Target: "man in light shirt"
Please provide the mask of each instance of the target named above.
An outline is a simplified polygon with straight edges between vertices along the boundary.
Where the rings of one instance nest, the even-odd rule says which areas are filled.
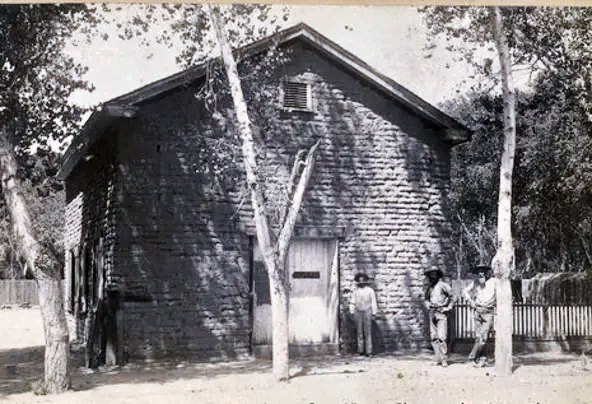
[[[363,273],[359,273],[353,278],[357,285],[352,295],[351,304],[351,310],[355,316],[357,333],[357,340],[358,354],[369,356],[373,356],[372,335],[372,321],[377,312],[377,302],[375,292],[369,285],[369,277]]]
[[[493,325],[496,302],[496,296],[495,279],[491,277],[491,268],[487,266],[477,266],[473,271],[475,278],[474,282],[463,290],[463,294],[473,309],[476,336],[475,343],[469,355],[469,362],[477,367],[482,367],[486,365],[487,357],[485,348],[487,343],[489,333]]]
[[[430,283],[426,291],[425,300],[425,305],[429,312],[430,328],[430,335],[437,365],[444,367],[448,367],[447,356],[447,342],[448,320],[448,314],[454,305],[455,299],[451,286],[443,280],[443,271],[435,267],[424,272]]]

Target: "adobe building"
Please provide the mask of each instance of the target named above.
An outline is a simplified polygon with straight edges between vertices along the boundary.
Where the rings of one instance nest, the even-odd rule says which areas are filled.
[[[107,102],[93,113],[66,153],[59,177],[65,181],[67,197],[66,223],[67,309],[77,322],[71,333],[82,336],[89,313],[102,313],[95,322],[96,343],[106,362],[166,356],[216,358],[268,353],[272,338],[268,278],[258,252],[249,200],[239,189],[244,174],[240,165],[221,170],[212,161],[214,155],[241,157],[240,144],[219,142],[234,129],[229,121],[220,118],[199,94],[212,76],[212,61],[200,65]],[[294,353],[350,351],[356,332],[348,308],[356,272],[368,273],[377,294],[379,313],[376,319],[376,345],[380,351],[415,350],[428,347],[427,316],[422,305],[425,283],[423,271],[434,266],[451,271],[450,221],[446,210],[452,147],[469,139],[470,130],[307,26],[300,24],[238,51],[240,66],[266,53],[274,43],[286,59],[271,72],[270,79],[281,97],[267,106],[276,112],[273,125],[258,133],[266,148],[266,180],[278,193],[289,178],[296,153],[320,140],[314,172],[299,216],[287,263],[290,279],[290,339]],[[228,97],[217,101],[217,108],[232,111]],[[249,106],[253,98],[248,82],[243,82]]]

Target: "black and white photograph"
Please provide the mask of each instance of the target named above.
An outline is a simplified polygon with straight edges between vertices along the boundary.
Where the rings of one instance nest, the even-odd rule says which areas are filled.
[[[0,3],[0,401],[8,403],[119,403],[456,404],[467,403],[592,404],[592,8],[585,5],[437,5],[190,2],[153,3]]]

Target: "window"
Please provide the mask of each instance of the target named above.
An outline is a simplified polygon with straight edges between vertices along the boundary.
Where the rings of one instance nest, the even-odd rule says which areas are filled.
[[[260,306],[261,305],[271,304],[270,287],[269,283],[269,279],[267,271],[263,262],[259,261],[253,261],[253,267],[254,271],[253,272],[254,289],[256,296],[256,304]]]
[[[89,277],[91,268],[91,259],[90,248],[86,243],[83,248],[82,267],[81,273],[82,289],[81,297],[82,303],[82,307],[81,311],[86,312],[89,308],[89,296],[91,288],[91,281]]]
[[[284,109],[293,110],[312,111],[312,104],[311,87],[310,83],[295,81],[285,81],[283,87],[283,105]]]
[[[75,308],[75,304],[77,295],[77,281],[78,283],[77,274],[77,256],[73,250],[69,251],[70,263],[70,287],[69,306],[70,312],[74,312]]]

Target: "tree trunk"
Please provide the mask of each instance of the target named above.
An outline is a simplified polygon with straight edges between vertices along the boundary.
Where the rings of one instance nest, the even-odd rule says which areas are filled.
[[[39,302],[43,321],[45,339],[44,382],[44,390],[48,393],[58,393],[69,389],[70,385],[69,358],[69,344],[68,331],[64,308],[63,292],[58,260],[45,248],[38,241],[30,217],[27,204],[21,190],[17,175],[17,164],[12,152],[13,148],[8,139],[5,127],[0,134],[0,173],[4,195],[12,223],[16,243],[19,253],[27,263],[27,268],[33,273],[38,285]]]
[[[41,276],[37,278],[39,301],[43,322],[45,338],[44,379],[44,390],[48,393],[53,394],[62,392],[68,390],[70,386],[69,347],[69,338],[67,324],[64,309],[63,293],[61,280],[58,273],[58,277]]]
[[[314,166],[316,149],[320,146],[320,139],[311,147],[304,162],[299,162],[302,152],[298,152],[290,180],[289,191],[293,192],[276,242],[273,241],[267,218],[265,200],[261,180],[258,176],[258,168],[251,124],[243,94],[235,60],[223,26],[217,6],[209,6],[210,15],[220,48],[230,87],[242,142],[243,155],[252,205],[254,212],[258,243],[268,273],[271,297],[273,336],[272,334],[273,374],[278,381],[289,380],[289,282],[285,273],[285,261],[299,210]],[[303,166],[298,182],[294,188],[297,168]]]
[[[230,87],[242,143],[243,155],[247,177],[247,182],[251,195],[251,201],[254,212],[258,244],[269,276],[271,297],[273,334],[272,340],[273,350],[273,373],[277,380],[287,380],[289,376],[289,365],[288,342],[289,333],[288,324],[288,295],[283,270],[283,261],[279,261],[277,252],[274,248],[267,219],[265,202],[262,188],[257,174],[258,170],[251,124],[243,94],[235,60],[220,18],[218,6],[210,6],[210,14],[222,55]]]
[[[272,335],[272,350],[273,374],[276,379],[280,381],[288,380],[289,376],[289,303],[288,288],[285,279],[285,274],[283,268],[285,268],[284,262],[277,262],[268,267],[266,263],[269,276],[271,299],[273,332]]]
[[[494,7],[493,29],[499,57],[501,69],[503,100],[504,144],[500,172],[500,189],[498,207],[498,249],[492,261],[492,267],[497,281],[496,290],[497,309],[495,348],[495,371],[500,376],[506,376],[511,374],[513,365],[512,356],[512,334],[513,322],[512,297],[510,276],[514,268],[514,253],[511,226],[512,190],[512,177],[514,161],[516,139],[515,116],[515,95],[512,77],[512,69],[507,40],[504,31],[500,7]]]

